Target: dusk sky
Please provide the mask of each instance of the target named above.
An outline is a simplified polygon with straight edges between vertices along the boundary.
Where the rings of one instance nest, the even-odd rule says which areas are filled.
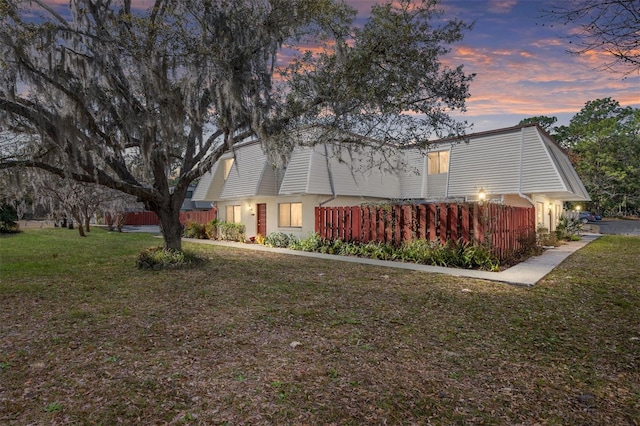
[[[515,125],[523,118],[538,115],[557,116],[559,124],[567,124],[573,115],[579,111],[587,101],[608,97],[615,99],[623,106],[640,107],[640,74],[636,73],[624,79],[622,75],[617,75],[593,69],[606,62],[596,54],[583,57],[577,57],[566,52],[570,41],[560,36],[567,35],[572,28],[542,25],[541,10],[547,2],[543,0],[440,0],[440,7],[446,11],[445,18],[458,18],[468,23],[476,21],[474,28],[465,34],[463,41],[454,45],[450,55],[451,65],[463,64],[466,72],[477,74],[471,85],[471,96],[467,102],[467,112],[463,118],[474,124],[473,132],[488,130]],[[347,0],[348,4],[358,9],[361,18],[367,15],[374,0]]]
[[[461,117],[474,125],[472,132],[478,132],[516,125],[523,118],[539,115],[558,116],[558,125],[566,125],[574,114],[578,112],[586,102],[600,98],[610,97],[620,102],[622,106],[640,107],[640,72],[627,76],[594,70],[607,61],[596,53],[586,56],[575,56],[565,52],[570,46],[566,36],[573,28],[562,26],[543,25],[542,9],[547,4],[566,0],[440,0],[439,7],[445,10],[445,19],[458,18],[468,23],[475,22],[474,28],[466,33],[463,41],[452,46],[452,51],[445,59],[451,66],[464,65],[466,73],[477,73],[470,90],[471,96],[467,102],[467,112]],[[345,0],[348,4],[357,9],[359,20],[365,19],[376,0]],[[69,0],[47,0],[48,3],[67,7]],[[140,4],[149,5],[150,0],[139,0]]]

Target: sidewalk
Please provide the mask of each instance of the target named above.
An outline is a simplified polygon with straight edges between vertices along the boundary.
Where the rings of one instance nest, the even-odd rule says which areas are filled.
[[[448,274],[454,276],[489,280],[524,286],[533,286],[569,256],[601,236],[597,234],[582,235],[580,241],[570,242],[558,247],[545,250],[543,255],[532,257],[521,263],[501,272],[494,272],[462,269],[380,260],[307,252],[278,248],[267,247],[259,244],[249,244],[225,241],[212,240],[184,239],[186,241],[205,244],[224,246],[257,251],[263,251],[307,257],[387,267],[434,273]]]

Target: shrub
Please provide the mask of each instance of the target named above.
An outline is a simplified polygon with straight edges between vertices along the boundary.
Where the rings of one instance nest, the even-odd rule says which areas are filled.
[[[306,237],[301,239],[293,244],[291,244],[291,248],[295,250],[310,252],[316,252],[320,250],[320,247],[327,243],[322,239],[318,233],[314,233]]]
[[[426,264],[430,264],[432,259],[431,255],[434,244],[426,240],[411,240],[403,243],[398,250],[398,259],[408,262],[412,262]]]
[[[487,246],[476,246],[470,243],[449,241],[445,244],[423,240],[416,240],[405,242],[399,247],[377,242],[361,243],[347,242],[339,239],[334,241],[320,238],[319,234],[313,234],[299,241],[288,242],[288,247],[297,250],[349,256],[355,256],[383,260],[398,260],[415,263],[426,264],[448,267],[457,267],[469,269],[479,269],[495,271],[499,268],[500,262],[491,252]],[[275,233],[268,236],[269,244],[275,247],[284,247],[290,237],[281,233]]]
[[[217,239],[218,237],[218,230],[220,223],[217,219],[214,219],[210,221],[205,225],[205,231],[208,239]]]
[[[13,233],[18,232],[18,226],[17,221],[18,219],[16,209],[12,206],[8,204],[3,204],[0,208],[0,233]]]
[[[545,228],[538,228],[538,244],[542,247],[553,247],[557,246],[558,242],[558,238],[557,238],[555,233],[551,233]]]
[[[203,239],[207,239],[208,237],[206,230],[206,226],[207,225],[192,221],[189,221],[185,227],[183,233],[184,237],[189,238]]]
[[[479,245],[467,244],[464,248],[461,256],[464,262],[461,266],[467,269],[477,269],[493,271],[498,271],[500,264],[500,262],[487,246]]]
[[[189,267],[201,262],[203,261],[194,254],[179,250],[164,249],[163,247],[154,247],[146,249],[140,253],[136,261],[136,265],[139,269],[150,270],[175,269]]]
[[[559,220],[556,230],[556,237],[561,240],[566,240],[570,241],[574,239],[578,235],[582,228],[583,224],[578,217],[569,217],[566,215],[562,215]]]
[[[221,239],[226,240],[233,241],[244,242],[246,228],[244,224],[223,222],[219,224],[219,230]]]
[[[368,257],[373,259],[384,260],[393,260],[395,256],[394,255],[394,247],[383,243],[373,242],[369,242],[363,245],[362,244],[360,255],[364,257]]]
[[[295,247],[298,242],[295,236],[291,234],[287,234],[280,232],[273,232],[268,235],[265,239],[264,244],[268,246],[280,248],[284,248]]]

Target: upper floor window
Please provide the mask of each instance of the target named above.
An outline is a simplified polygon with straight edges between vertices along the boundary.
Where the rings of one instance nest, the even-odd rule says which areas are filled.
[[[428,152],[428,174],[435,174],[448,173],[449,159],[450,155],[449,151],[439,151],[435,152]]]
[[[280,203],[279,206],[278,227],[302,227],[302,203]]]

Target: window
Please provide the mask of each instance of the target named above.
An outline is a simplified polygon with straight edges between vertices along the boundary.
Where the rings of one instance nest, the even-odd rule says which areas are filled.
[[[536,202],[536,212],[538,225],[544,226],[544,203],[542,202]]]
[[[241,206],[239,205],[229,205],[227,206],[226,207],[226,221],[229,223],[241,223]]]
[[[436,152],[432,152],[428,153],[428,174],[437,174],[448,173],[449,155],[449,151],[440,151]]]
[[[278,227],[302,227],[302,203],[279,203],[279,214]]]
[[[224,160],[223,167],[224,165],[224,180],[226,181],[229,174],[233,165],[234,161],[233,157],[232,159],[228,159]]]

